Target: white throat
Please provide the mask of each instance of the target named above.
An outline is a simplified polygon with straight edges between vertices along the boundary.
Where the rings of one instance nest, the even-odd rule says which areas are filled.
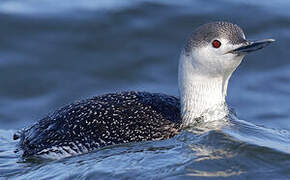
[[[225,99],[227,92],[227,88],[229,79],[232,73],[235,69],[235,67],[228,71],[221,70],[220,65],[221,67],[220,60],[219,64],[214,64],[214,66],[218,68],[209,70],[207,65],[200,64],[198,60],[192,59],[195,57],[191,55],[186,55],[183,51],[180,58],[178,76],[179,90],[181,105],[181,113],[184,127],[185,126],[195,123],[196,119],[202,116],[206,112],[210,110],[214,110],[216,107],[225,105]],[[215,62],[219,62],[216,59]],[[237,67],[239,63],[235,66]]]

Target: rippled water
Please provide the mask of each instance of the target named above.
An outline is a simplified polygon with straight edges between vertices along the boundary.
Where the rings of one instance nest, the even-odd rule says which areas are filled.
[[[104,179],[149,178],[172,179],[197,177],[202,178],[249,179],[290,179],[290,126],[288,122],[290,113],[289,99],[290,95],[290,66],[288,44],[290,37],[290,3],[284,0],[270,1],[232,1],[228,0],[216,1],[193,1],[181,0],[176,2],[154,1],[128,1],[108,0],[104,1],[50,0],[39,1],[35,0],[1,0],[0,5],[0,149],[0,179],[86,179],[99,178]],[[108,92],[127,90],[144,90],[152,92],[161,92],[177,95],[177,66],[179,54],[184,41],[195,26],[214,20],[225,20],[240,24],[249,39],[274,38],[278,41],[269,47],[247,57],[231,79],[228,95],[228,104],[236,110],[238,119],[234,116],[220,121],[230,123],[220,128],[212,128],[213,124],[206,124],[186,130],[174,138],[162,141],[127,144],[104,148],[89,154],[54,161],[30,159],[24,160],[14,153],[16,142],[12,141],[13,132],[32,123],[61,106],[77,100]]]

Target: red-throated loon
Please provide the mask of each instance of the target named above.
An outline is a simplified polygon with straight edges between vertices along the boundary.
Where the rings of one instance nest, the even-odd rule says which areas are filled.
[[[196,29],[187,40],[186,44],[181,53],[179,64],[178,82],[180,98],[164,94],[144,92],[127,92],[106,94],[70,104],[45,117],[29,127],[20,131],[14,135],[14,139],[20,139],[19,143],[19,147],[23,152],[23,157],[32,156],[46,157],[50,155],[54,155],[58,157],[64,157],[89,152],[98,148],[110,145],[132,142],[152,140],[160,140],[169,138],[179,133],[182,127],[188,126],[194,123],[196,118],[200,118],[204,112],[219,105],[224,104],[227,91],[228,82],[231,75],[241,62],[244,56],[250,52],[255,51],[264,47],[275,40],[269,39],[253,42],[246,40],[242,29],[236,25],[228,22],[213,22],[201,26]]]

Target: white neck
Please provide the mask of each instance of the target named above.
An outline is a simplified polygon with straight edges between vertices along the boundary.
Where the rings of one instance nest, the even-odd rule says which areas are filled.
[[[225,104],[225,99],[227,91],[227,87],[229,79],[233,71],[226,73],[220,73],[223,75],[216,75],[218,74],[211,75],[208,73],[203,73],[207,71],[207,70],[197,63],[193,63],[192,56],[186,56],[183,52],[180,57],[179,68],[179,72],[178,77],[180,98],[181,104],[181,112],[183,123],[186,126],[195,123],[195,118],[201,117],[206,111],[213,109],[217,106]]]

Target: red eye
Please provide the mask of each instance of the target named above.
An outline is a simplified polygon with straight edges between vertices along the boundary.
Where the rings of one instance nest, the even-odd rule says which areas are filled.
[[[217,40],[214,40],[212,43],[213,47],[215,48],[219,48],[221,46],[221,42]]]

